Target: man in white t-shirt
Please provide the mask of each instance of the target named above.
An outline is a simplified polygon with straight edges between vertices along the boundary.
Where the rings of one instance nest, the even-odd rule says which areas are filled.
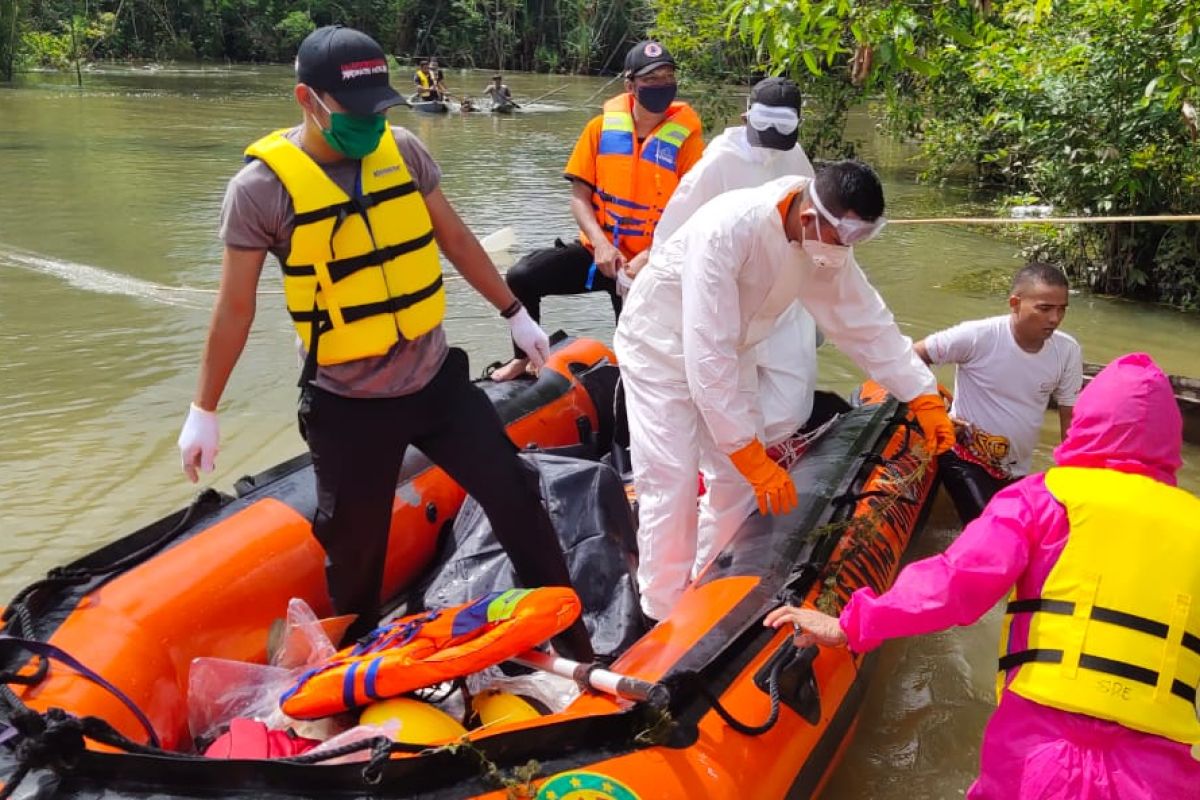
[[[964,525],[978,516],[991,497],[1004,486],[1032,471],[1032,457],[1051,396],[1058,404],[1061,436],[1065,436],[1082,382],[1081,348],[1071,336],[1058,330],[1068,307],[1069,284],[1062,271],[1051,265],[1035,261],[1014,276],[1007,315],[965,322],[931,335],[914,347],[926,364],[956,364],[954,399],[951,412],[956,424],[957,441],[954,449],[940,457],[939,471]]]

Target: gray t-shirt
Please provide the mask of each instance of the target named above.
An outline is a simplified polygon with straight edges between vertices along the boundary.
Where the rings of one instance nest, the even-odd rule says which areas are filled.
[[[286,188],[272,170],[262,161],[255,159],[248,162],[229,182],[221,211],[219,235],[225,245],[236,249],[269,250],[283,265],[288,257],[294,224],[294,207]],[[314,382],[318,387],[342,396],[362,398],[396,397],[411,394],[423,388],[440,369],[448,351],[444,330],[439,326],[415,340],[402,339],[383,356],[319,367]],[[404,128],[392,126],[391,130],[414,182],[424,196],[438,188],[441,175],[439,167],[420,140]],[[360,161],[344,160],[319,166],[347,194],[353,193]],[[296,127],[283,134],[292,142],[300,144],[300,128]]]

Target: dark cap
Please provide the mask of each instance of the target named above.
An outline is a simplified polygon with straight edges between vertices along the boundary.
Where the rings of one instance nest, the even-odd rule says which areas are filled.
[[[661,66],[668,65],[674,67],[675,62],[671,54],[660,42],[648,40],[640,42],[628,51],[625,60],[625,76],[631,78],[641,76]]]
[[[351,114],[366,115],[382,113],[388,108],[406,102],[390,85],[386,55],[378,43],[369,36],[355,29],[336,25],[319,28],[307,36],[300,45],[296,60],[297,81],[318,90],[328,93]]]
[[[796,83],[786,77],[768,77],[755,84],[750,93],[747,106],[755,103],[775,107],[789,107],[800,113],[802,104],[802,98],[800,90]]]

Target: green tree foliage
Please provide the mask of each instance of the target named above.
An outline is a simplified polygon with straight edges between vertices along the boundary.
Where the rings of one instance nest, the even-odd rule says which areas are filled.
[[[1200,5],[1193,0],[956,0],[938,3],[891,0],[747,0],[726,6],[727,37],[750,48],[762,68],[795,77],[822,112],[817,120],[805,120],[805,140],[819,156],[845,153],[842,133],[846,111],[855,103],[872,100],[893,133],[919,140],[932,179],[961,172],[1002,194],[1009,203],[1045,202],[1068,214],[1136,215],[1194,213],[1200,206],[1200,148],[1196,106],[1200,104]],[[1200,225],[1123,223],[1048,229],[1034,250],[1059,261],[1094,288],[1200,308]],[[702,63],[711,49],[707,41],[691,43],[681,35],[674,43]],[[686,9],[703,0],[660,0],[660,21],[675,7]]]
[[[13,38],[4,36],[19,9],[24,16],[24,29],[17,46],[28,62],[50,66],[59,64],[63,56],[58,39],[66,31],[61,20],[82,17],[75,38],[107,17],[105,36],[90,38],[81,56],[99,59],[201,59],[287,62],[294,56],[296,44],[314,27],[337,22],[370,32],[389,52],[403,59],[437,54],[444,64],[509,69],[550,69],[575,72],[603,71],[618,66],[626,48],[642,34],[651,19],[647,0],[391,0],[103,0],[0,0],[0,71]],[[68,46],[67,61],[74,59]]]

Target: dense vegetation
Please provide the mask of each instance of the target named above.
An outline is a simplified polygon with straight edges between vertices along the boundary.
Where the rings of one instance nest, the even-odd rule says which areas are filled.
[[[288,62],[300,40],[315,27],[335,21],[371,32],[388,51],[400,57],[437,54],[445,64],[529,70],[587,72],[618,66],[627,44],[646,31],[652,18],[644,0],[391,0],[85,0],[0,0],[0,78],[8,76],[13,65],[65,67],[77,60],[117,58]]]
[[[436,53],[448,64],[548,71],[615,71],[628,44],[652,29],[667,41],[683,64],[702,111],[714,112],[725,92],[701,90],[743,82],[756,73],[789,74],[802,84],[810,100],[801,140],[814,156],[852,154],[844,129],[848,109],[868,101],[877,119],[892,133],[920,144],[927,179],[966,178],[1011,205],[1052,205],[1057,214],[1110,215],[1186,214],[1200,211],[1200,3],[1193,0],[679,0],[311,0],[302,5],[289,0],[0,0],[0,78],[23,66],[69,66],[82,60],[109,58],[289,60],[299,40],[317,25],[335,21],[364,28],[400,58]],[[1098,289],[1200,309],[1200,224],[1113,223],[1040,229],[1032,249],[1067,266],[1077,280]]]
[[[658,25],[692,73],[722,83],[758,67],[790,75],[803,85],[816,110],[805,119],[803,141],[816,155],[841,155],[854,150],[844,135],[846,112],[867,100],[884,126],[896,135],[919,142],[928,179],[964,176],[1013,205],[1052,205],[1057,215],[1110,215],[1194,214],[1200,211],[1200,137],[1196,111],[1200,101],[1200,4],[1193,0],[951,0],[935,3],[894,0],[751,0],[730,4],[722,0],[659,0]],[[1122,223],[1045,227],[1030,250],[1065,265],[1079,283],[1098,289],[1200,310],[1200,223]],[[726,37],[738,46],[719,46]]]

